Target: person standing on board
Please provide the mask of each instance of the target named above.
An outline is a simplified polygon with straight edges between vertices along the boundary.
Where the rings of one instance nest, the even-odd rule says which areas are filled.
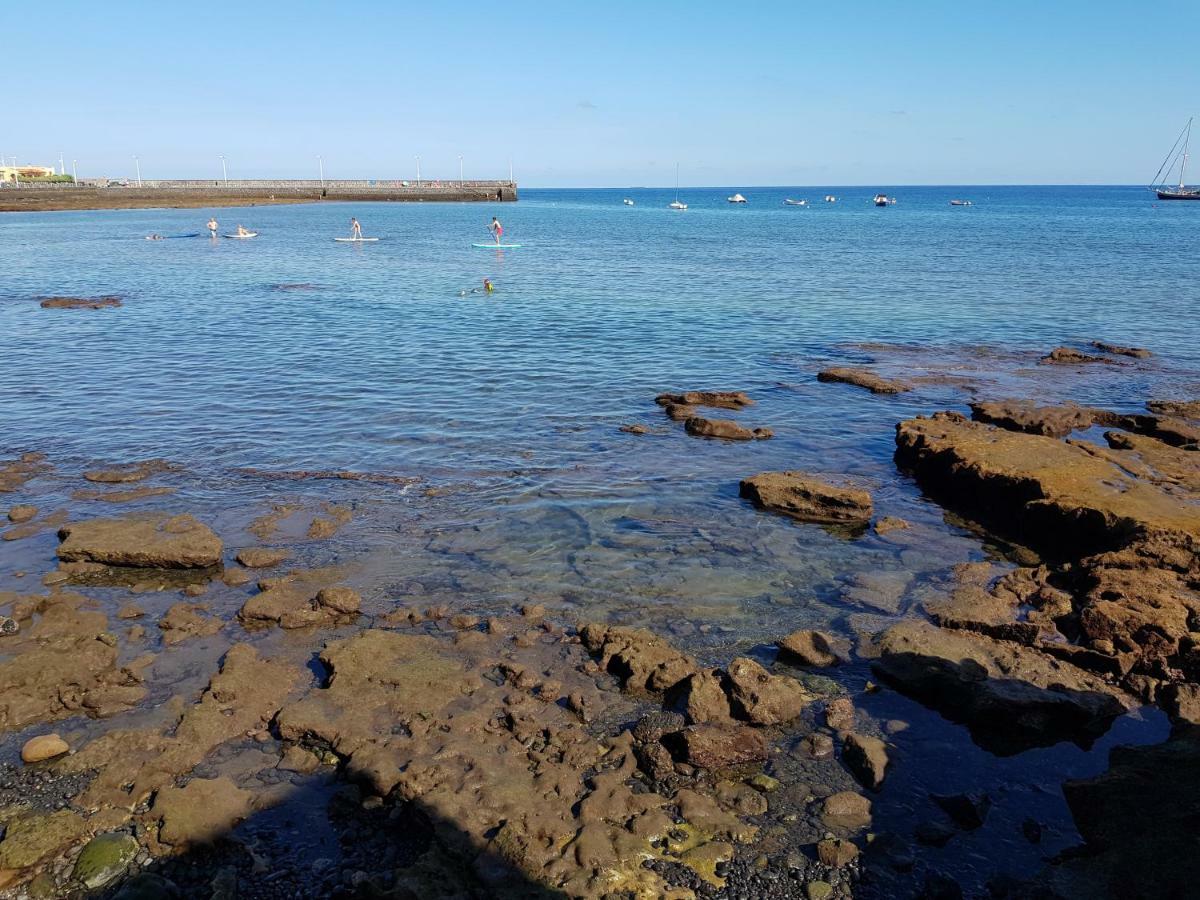
[[[351,238],[357,240],[362,240],[362,232],[360,224],[356,218],[352,217],[351,222]]]
[[[494,217],[488,227],[494,237],[496,245],[500,245],[503,233],[503,227],[496,216]]]
[[[216,237],[218,230],[218,223],[215,217],[210,217],[207,226],[210,233],[210,237]]]

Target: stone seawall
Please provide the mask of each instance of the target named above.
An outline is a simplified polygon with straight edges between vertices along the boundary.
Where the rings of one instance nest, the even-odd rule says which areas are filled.
[[[420,185],[394,181],[268,181],[258,182],[144,181],[142,185],[51,185],[45,184],[0,187],[0,211],[42,211],[84,209],[155,208],[195,208],[331,201],[460,202],[509,202],[518,200],[516,183],[505,182],[424,183]]]

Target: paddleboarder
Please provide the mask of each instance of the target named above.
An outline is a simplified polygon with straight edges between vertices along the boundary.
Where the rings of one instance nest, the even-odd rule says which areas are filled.
[[[219,225],[215,217],[210,217],[207,226],[211,237],[217,237]]]
[[[356,218],[352,217],[351,220],[351,238],[355,240],[362,240],[362,230],[360,224]]]
[[[503,227],[496,216],[494,217],[488,227],[494,237],[496,245],[500,245],[503,234]]]

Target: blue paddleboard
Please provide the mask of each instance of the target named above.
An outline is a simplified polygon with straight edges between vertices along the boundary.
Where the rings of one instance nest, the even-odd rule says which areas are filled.
[[[498,244],[494,243],[473,243],[472,246],[479,248],[520,248],[522,244],[508,244],[504,243]]]

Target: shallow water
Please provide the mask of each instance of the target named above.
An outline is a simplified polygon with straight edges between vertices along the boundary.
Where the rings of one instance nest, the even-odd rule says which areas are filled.
[[[649,625],[716,663],[763,646],[794,628],[819,626],[850,635],[903,613],[956,563],[995,554],[978,536],[947,521],[891,463],[893,426],[905,416],[962,406],[971,397],[1034,396],[1136,408],[1149,396],[1195,396],[1200,390],[1200,287],[1187,276],[1200,232],[1200,208],[1154,203],[1138,188],[885,188],[900,204],[877,210],[865,188],[743,190],[748,206],[727,205],[732,189],[683,190],[686,213],[666,210],[673,191],[525,191],[518,205],[328,204],[217,210],[223,230],[240,222],[261,233],[250,241],[193,238],[149,243],[143,235],[194,232],[209,216],[207,209],[10,214],[0,218],[0,451],[45,451],[65,474],[95,460],[165,457],[182,466],[169,502],[236,532],[254,509],[282,499],[349,502],[357,517],[338,539],[338,555],[360,567],[356,582],[376,612],[393,603],[436,604],[486,612],[531,598],[561,612]],[[894,739],[905,771],[879,801],[881,822],[898,829],[950,760],[963,761],[962,789],[1002,780],[1038,796],[1013,801],[999,822],[1035,813],[1053,830],[1055,851],[1074,837],[1056,782],[1103,769],[1104,746],[1163,738],[1162,717],[1127,718],[1090,754],[1067,745],[996,762],[955,727],[890,694],[878,715],[910,719],[915,727]],[[913,529],[854,540],[757,512],[737,499],[737,480],[758,471],[793,468],[849,476],[874,492],[878,514],[908,518]],[[772,441],[731,444],[690,439],[652,403],[661,390],[743,388],[759,402],[737,418],[776,429]],[[993,866],[1030,874],[1042,858],[1018,836],[986,832],[952,844],[964,886],[980,885]],[[876,363],[885,372],[939,376],[894,399],[814,381],[819,367],[845,361]],[[1075,371],[1037,365],[1050,347],[1098,339],[1152,348],[1154,359]],[[56,541],[50,532],[4,549],[0,588],[17,588],[14,571],[48,563]],[[372,472],[418,477],[414,485],[265,478],[261,472],[301,469]],[[847,603],[841,591],[863,575],[885,575],[899,586],[887,609]],[[120,310],[41,310],[37,296],[111,294],[125,298]],[[76,478],[44,479],[39,505],[98,515],[114,510],[69,499]],[[518,251],[475,250],[491,215],[500,215]],[[337,245],[353,214],[379,244]],[[632,421],[653,427],[645,437],[616,431]],[[486,277],[497,285],[496,294],[467,293]],[[812,208],[784,207],[783,197],[809,197]],[[947,200],[965,195],[976,205],[955,209]],[[841,676],[861,687],[865,668]]]

